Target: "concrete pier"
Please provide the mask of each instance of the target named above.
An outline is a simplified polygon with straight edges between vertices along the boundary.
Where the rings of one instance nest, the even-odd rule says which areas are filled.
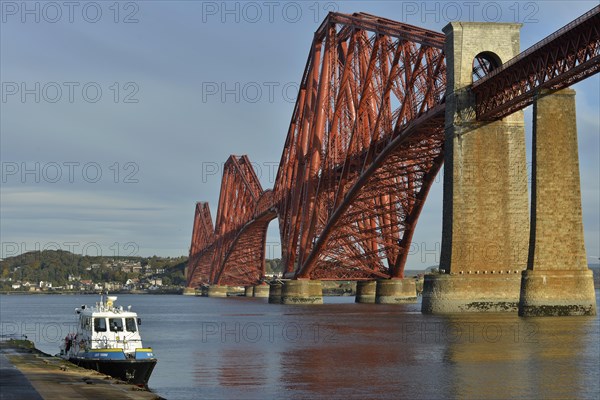
[[[523,270],[521,295],[519,305],[519,315],[528,317],[543,316],[560,316],[593,315],[597,314],[593,278],[592,270],[567,270]]]
[[[463,312],[516,312],[518,307],[518,299],[521,279],[520,270],[495,271],[491,274],[487,271],[476,271],[470,274],[448,275],[450,274],[425,275],[423,287],[422,312],[428,314],[439,314]]]
[[[196,295],[196,291],[195,288],[186,287],[183,291],[183,295],[193,296]]]
[[[245,287],[244,288],[244,296],[247,297],[253,297],[254,287],[252,286],[247,286]]]
[[[422,311],[426,313],[445,313],[471,311],[516,311],[519,299],[520,281],[516,276],[526,268],[529,225],[528,189],[523,111],[516,112],[500,120],[480,122],[476,120],[474,96],[470,89],[473,82],[473,67],[475,59],[486,59],[491,70],[519,54],[520,24],[453,22],[444,28],[447,72],[447,86],[445,120],[445,154],[443,227],[440,266],[442,274],[427,276],[424,281]]]
[[[283,285],[282,283],[274,282],[269,285],[269,288],[268,303],[275,304],[281,304],[282,291]]]
[[[253,286],[253,292],[252,296],[255,297],[261,298],[265,298],[269,297],[269,285],[265,284],[261,284],[263,285],[257,285]]]
[[[377,281],[358,281],[356,285],[356,292],[355,303],[375,303]]]
[[[282,290],[282,295],[281,300],[282,304],[323,304],[322,284],[321,281],[313,280],[289,280],[284,283]]]
[[[197,292],[196,296],[207,297],[208,295],[208,291],[209,287],[204,285],[202,286],[201,286]]]
[[[531,227],[527,270],[523,271],[518,315],[525,316],[590,315],[596,315],[596,303],[592,272],[587,265],[582,218],[575,103],[575,90],[564,89],[559,91],[541,91],[534,103],[533,160]]]
[[[393,304],[416,303],[417,301],[416,287],[415,280],[411,278],[405,278],[403,279],[385,279],[377,280],[376,285],[376,290],[375,303],[380,304]]]
[[[210,285],[208,289],[207,296],[210,297],[227,297],[228,287],[223,285]]]

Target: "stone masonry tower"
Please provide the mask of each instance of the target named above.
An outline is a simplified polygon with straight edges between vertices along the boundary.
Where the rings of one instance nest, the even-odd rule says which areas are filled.
[[[596,303],[592,272],[587,265],[583,231],[575,108],[575,91],[569,88],[554,92],[542,91],[536,98],[534,104],[532,204],[531,211],[531,229],[527,270],[523,272],[519,311],[520,316],[589,315],[596,315]]]
[[[440,275],[427,275],[424,284],[422,312],[429,313],[516,311],[518,307],[521,275],[527,264],[529,224],[525,138],[523,113],[519,111],[501,120],[493,122],[477,122],[475,114],[475,99],[470,89],[473,82],[474,66],[480,60],[490,69],[497,68],[520,52],[520,24],[490,23],[468,23],[452,22],[444,28],[447,72],[443,230]]]

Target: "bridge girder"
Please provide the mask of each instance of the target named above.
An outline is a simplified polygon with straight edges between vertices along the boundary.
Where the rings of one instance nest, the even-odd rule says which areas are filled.
[[[409,123],[443,102],[445,86],[445,64],[442,50],[444,35],[363,14],[346,15],[332,14],[323,23],[315,35],[286,141],[274,190],[280,201],[278,205],[284,262],[287,274],[302,278],[336,279],[401,276],[403,272],[402,254],[409,249],[401,240],[412,235],[413,225],[403,224],[409,218],[416,220],[420,207],[415,208],[413,189],[422,187],[422,177],[432,168],[431,159],[424,155],[423,162],[405,159],[385,150]],[[442,140],[433,140],[424,134],[421,145],[434,157],[440,153]],[[373,169],[374,161],[383,153],[388,159],[378,160],[377,167]]]
[[[498,120],[533,103],[536,94],[543,89],[559,90],[568,87],[600,71],[600,6],[597,6],[588,12],[547,37],[473,84],[472,90],[476,97],[477,103],[476,111],[478,120]]]

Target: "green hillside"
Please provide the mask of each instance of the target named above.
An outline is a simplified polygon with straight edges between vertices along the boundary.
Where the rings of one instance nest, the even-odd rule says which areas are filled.
[[[185,285],[185,269],[188,257],[131,257],[85,256],[62,250],[46,250],[29,252],[0,261],[0,290],[4,291],[15,290],[23,291],[46,290],[98,290],[99,286],[104,289],[119,290],[128,285],[130,289],[143,289],[153,286],[168,287]],[[273,275],[283,270],[281,259],[266,260],[266,275]]]
[[[5,290],[9,289],[18,282],[22,284],[28,283],[33,286],[39,287],[41,282],[50,282],[53,287],[80,286],[82,281],[88,283],[111,282],[125,284],[128,279],[147,280],[160,279],[162,285],[185,285],[184,269],[187,262],[187,257],[170,258],[156,257],[125,257],[85,256],[61,250],[46,250],[29,252],[0,261],[0,289]]]

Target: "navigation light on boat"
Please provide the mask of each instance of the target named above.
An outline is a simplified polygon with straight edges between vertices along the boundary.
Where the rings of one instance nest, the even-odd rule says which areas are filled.
[[[111,308],[112,307],[114,302],[117,300],[117,296],[107,296],[107,300],[106,303],[107,307]]]

